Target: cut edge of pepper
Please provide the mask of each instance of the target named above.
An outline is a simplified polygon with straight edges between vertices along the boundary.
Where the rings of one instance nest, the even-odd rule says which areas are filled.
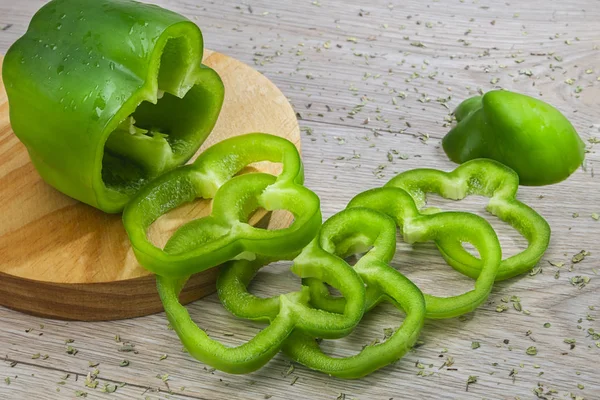
[[[101,141],[102,145],[97,147],[95,159],[96,171],[91,182],[97,207],[109,213],[119,213],[138,190],[154,178],[184,163],[190,159],[212,131],[223,103],[223,84],[218,74],[212,69],[201,64],[203,49],[203,42],[201,30],[190,21],[182,21],[168,27],[161,35],[150,57],[150,66],[147,78],[140,88],[121,108],[110,120],[105,127]],[[182,101],[191,96],[199,103],[207,103],[208,107],[204,107],[204,118],[196,115],[197,121],[189,121],[197,112],[189,113],[187,134],[175,138],[165,137],[164,130],[151,126],[151,120],[131,124],[133,129],[147,130],[152,135],[132,139],[142,139],[147,149],[156,150],[152,155],[162,157],[162,161],[158,158],[159,167],[152,171],[147,171],[131,180],[110,185],[105,181],[106,155],[112,158],[113,162],[125,162],[126,166],[144,169],[140,163],[130,158],[136,149],[129,149],[129,157],[111,155],[107,147],[110,138],[129,117],[135,119],[142,111],[150,115],[160,103],[169,108],[168,102]],[[185,39],[176,46],[184,46],[177,54],[184,54],[183,58],[188,60],[187,65],[176,73],[179,79],[171,83],[161,74],[166,61],[164,57],[174,52],[168,48],[169,44],[181,39]],[[140,156],[148,165],[154,160]],[[181,118],[171,120],[173,124],[181,123]],[[193,92],[194,88],[199,88],[198,93]],[[122,168],[121,173],[130,171]]]

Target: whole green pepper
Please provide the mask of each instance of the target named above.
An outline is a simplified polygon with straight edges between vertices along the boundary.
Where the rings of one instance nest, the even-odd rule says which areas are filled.
[[[478,158],[491,158],[508,166],[518,173],[522,185],[540,186],[560,182],[572,174],[582,163],[584,159],[585,145],[568,119],[555,108],[540,100],[513,92],[496,90],[488,92],[484,95],[470,98],[461,103],[454,112],[458,123],[443,139],[442,144],[447,155],[454,162],[461,163]]]
[[[16,135],[25,145],[36,168],[44,180],[63,193],[107,212],[119,212],[133,195],[148,181],[164,172],[184,163],[195,153],[215,125],[224,97],[223,85],[217,73],[202,64],[203,40],[199,28],[185,17],[159,7],[126,0],[53,0],[40,9],[33,18],[25,35],[15,42],[6,54],[2,72],[9,100],[11,125]]]

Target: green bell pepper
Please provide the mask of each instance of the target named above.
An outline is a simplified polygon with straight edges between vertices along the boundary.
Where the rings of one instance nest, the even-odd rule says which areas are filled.
[[[526,238],[528,246],[525,250],[503,260],[500,265],[496,281],[508,279],[529,271],[536,265],[548,247],[551,233],[550,227],[546,220],[530,207],[516,199],[519,183],[519,178],[516,173],[504,165],[492,160],[480,159],[466,162],[450,173],[432,169],[417,169],[404,172],[391,179],[385,187],[397,187],[405,190],[413,197],[419,209],[427,204],[427,194],[434,193],[448,199],[459,200],[471,195],[478,195],[488,197],[487,211],[510,225]],[[465,250],[458,237],[444,236],[436,240],[436,244],[447,262],[460,272],[472,278],[477,278],[482,268],[482,261]]]
[[[236,258],[252,259],[258,255],[276,257],[296,251],[312,239],[321,224],[320,200],[313,192],[303,186],[303,168],[299,152],[292,143],[281,137],[259,133],[253,133],[230,138],[216,144],[202,153],[193,163],[165,173],[142,188],[123,211],[123,222],[138,260],[143,267],[156,274],[171,278],[188,276]],[[170,244],[163,249],[154,246],[147,237],[147,229],[157,218],[180,205],[198,198],[213,199],[211,215],[185,223],[172,236]],[[286,229],[272,230],[260,229],[249,224],[248,220],[253,211],[261,207],[269,211],[284,209],[290,211],[295,217],[294,222]],[[282,162],[283,170],[278,177],[269,174],[255,173],[234,176],[248,165],[260,161]]]
[[[224,87],[217,73],[201,63],[203,52],[203,39],[199,28],[185,17],[159,7],[126,0],[52,0],[35,14],[26,33],[12,45],[6,55],[2,72],[9,100],[11,125],[18,138],[25,144],[34,165],[44,180],[65,194],[107,212],[119,212],[135,193],[150,180],[190,159],[214,127],[224,99]]]
[[[442,140],[444,151],[453,162],[460,163],[479,158],[491,158],[512,168],[519,176],[521,184],[536,186],[553,184],[562,181],[572,174],[584,161],[585,145],[568,119],[555,108],[541,100],[520,94],[507,91],[491,91],[481,96],[477,96],[466,100],[457,107],[455,114],[458,123]]]

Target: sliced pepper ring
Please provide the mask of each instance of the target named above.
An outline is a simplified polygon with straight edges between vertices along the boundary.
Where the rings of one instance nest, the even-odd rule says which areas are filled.
[[[401,358],[416,342],[424,323],[425,313],[425,300],[420,290],[409,280],[399,272],[388,265],[393,257],[396,247],[396,223],[384,214],[365,208],[351,208],[338,213],[325,222],[318,237],[321,247],[328,252],[345,257],[373,246],[353,267],[366,285],[366,311],[370,310],[383,301],[389,301],[407,314],[400,327],[384,342],[364,347],[359,353],[350,357],[339,358],[326,355],[321,349],[317,340],[303,332],[295,331],[284,344],[283,351],[296,361],[310,368],[338,377],[353,379],[362,377]],[[320,305],[339,312],[349,298],[332,298],[320,279],[311,278],[302,280],[311,290],[311,303],[321,309]],[[312,301],[314,295],[317,302]]]
[[[488,212],[509,224],[521,234],[528,242],[528,246],[525,250],[502,261],[495,280],[499,281],[511,278],[531,270],[543,255],[549,244],[551,230],[546,220],[530,207],[516,199],[519,182],[518,175],[511,169],[496,161],[484,159],[477,159],[465,163],[449,173],[432,169],[417,169],[404,172],[391,179],[385,186],[402,188],[412,196],[419,208],[425,206],[428,193],[436,193],[447,199],[459,200],[473,194],[485,196],[490,199],[486,208]],[[447,236],[436,239],[436,244],[446,261],[457,270],[472,278],[477,278],[482,268],[482,261],[465,250],[461,242],[457,237]]]
[[[350,201],[347,208],[362,207],[369,208],[388,215],[395,221],[407,243],[431,241],[435,242],[444,237],[454,237],[458,241],[471,243],[478,251],[482,258],[482,269],[475,281],[474,289],[460,295],[448,297],[439,297],[424,293],[426,304],[426,317],[434,319],[452,318],[474,310],[486,300],[492,288],[498,269],[501,258],[501,248],[495,232],[486,220],[476,215],[462,212],[442,212],[430,215],[424,215],[419,212],[413,199],[407,192],[401,189],[392,187],[384,187],[369,190],[359,194]],[[319,307],[330,310],[326,302],[319,302]],[[317,297],[311,293],[311,302],[316,301]]]
[[[320,200],[314,193],[301,185],[303,178],[302,164],[296,147],[285,139],[272,135],[255,133],[230,138],[213,146],[200,155],[194,163],[174,170],[161,176],[142,189],[126,208],[123,214],[124,225],[131,241],[136,257],[142,266],[156,274],[173,278],[188,276],[236,258],[253,258],[257,255],[274,256],[297,251],[310,241],[321,225]],[[209,216],[193,220],[179,228],[173,235],[168,246],[163,249],[154,246],[147,237],[147,228],[159,217],[177,206],[199,198],[214,198],[212,211]],[[272,231],[253,227],[247,222],[251,213],[259,207],[269,210],[286,209],[294,215],[295,220],[288,228]],[[232,177],[249,164],[260,161],[282,162],[284,168],[278,177],[267,174],[255,173]]]
[[[331,323],[328,329],[315,336],[330,338],[338,338],[348,335],[362,317],[365,304],[365,285],[354,269],[334,253],[324,250],[320,243],[320,232],[294,259],[291,271],[304,279],[314,279],[320,282],[326,282],[341,292],[344,297],[350,299],[332,310],[313,309],[314,311],[341,316],[346,315],[357,316],[360,312],[360,317],[354,321],[354,325],[343,323],[349,318],[345,317],[336,323]],[[248,290],[248,286],[261,268],[269,262],[254,262],[246,260],[239,260],[221,267],[217,283],[217,292],[222,303],[231,313],[241,318],[260,321],[273,321],[280,312],[281,304],[281,296],[262,298],[252,294]],[[301,291],[287,294],[288,299],[294,299],[302,303],[308,303],[308,287],[303,287]]]
[[[373,211],[364,209],[361,215],[357,217],[358,211],[350,214],[347,218],[335,216],[326,221],[327,226],[342,225],[335,228],[340,231],[347,247],[337,246],[328,250],[322,245],[326,241],[334,238],[326,238],[323,234],[332,235],[332,229],[325,232],[321,230],[317,235],[302,251],[294,260],[291,270],[298,275],[304,278],[303,281],[329,282],[336,276],[323,274],[333,268],[343,271],[348,268],[353,269],[348,263],[337,255],[345,255],[358,247],[362,249],[365,241],[369,241],[373,234],[361,235],[357,231],[355,236],[351,237],[342,231],[344,223],[352,223],[354,227],[358,221],[359,217],[370,216]],[[221,270],[217,282],[217,292],[222,303],[232,314],[245,319],[264,321],[271,321],[277,315],[279,307],[279,297],[262,298],[249,293],[247,288],[257,273],[265,264],[251,264],[239,262],[224,266]],[[384,252],[393,254],[395,247],[395,224],[392,230],[394,247],[390,246],[390,236],[381,235],[378,239],[380,244],[371,250],[365,260],[385,258]],[[342,314],[347,307],[346,297],[341,297],[336,305],[324,311]],[[354,293],[350,292],[351,288],[346,290],[352,297],[349,301],[356,302],[355,297],[361,297],[365,302],[364,285],[361,280],[361,291]],[[373,298],[372,303],[379,294],[367,288],[366,298]],[[304,287],[302,291],[293,296],[307,297],[308,287]],[[337,288],[343,287],[343,282],[339,281],[333,286]],[[376,227],[369,224],[367,228],[375,231]],[[386,215],[379,216],[393,222]],[[344,335],[335,335],[339,337]]]
[[[178,295],[187,278],[177,279],[157,276],[157,287],[169,321],[184,345],[191,355],[202,362],[229,373],[246,373],[254,371],[268,362],[279,350],[288,336],[296,330],[312,336],[335,338],[347,335],[360,321],[364,312],[365,294],[364,284],[355,271],[343,261],[325,252],[319,252],[308,246],[292,266],[292,271],[303,278],[315,278],[323,280],[336,288],[349,299],[341,313],[333,313],[313,308],[308,305],[308,293],[305,287],[302,291],[265,299],[254,298],[253,304],[244,302],[249,297],[253,297],[247,291],[246,286],[258,270],[268,263],[268,259],[260,258],[252,261],[244,260],[232,261],[224,266],[228,278],[220,277],[220,296],[230,295],[233,303],[242,304],[242,308],[254,319],[268,320],[271,324],[242,346],[230,348],[211,338],[193,322],[186,308],[179,303]],[[178,247],[187,246],[190,242],[184,234],[172,238],[165,248],[168,252],[170,245]]]

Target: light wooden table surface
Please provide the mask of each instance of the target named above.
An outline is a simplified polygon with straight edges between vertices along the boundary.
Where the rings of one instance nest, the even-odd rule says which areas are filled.
[[[600,136],[600,2],[593,0],[554,1],[428,0],[211,1],[163,0],[155,2],[187,15],[203,29],[207,47],[249,62],[276,83],[292,102],[302,125],[307,184],[321,196],[325,217],[339,211],[357,192],[383,184],[397,172],[416,167],[455,168],[440,149],[440,140],[447,131],[448,113],[463,99],[479,91],[502,87],[538,96],[558,107],[569,117],[590,149],[586,164],[567,181],[550,187],[521,187],[518,197],[535,208],[548,220],[553,230],[550,248],[540,263],[540,273],[496,284],[487,304],[463,319],[427,322],[421,338],[423,343],[397,363],[358,381],[345,381],[312,372],[279,355],[263,369],[250,375],[234,376],[209,369],[186,354],[162,314],[132,320],[98,323],[84,323],[43,320],[0,307],[0,395],[0,399],[68,399],[87,394],[87,399],[393,399],[600,399],[600,345],[587,330],[600,330],[600,222],[591,216],[600,212],[600,145],[591,143]],[[468,288],[471,282],[446,266],[432,245],[410,247],[400,243],[395,265],[429,292],[448,295]],[[212,336],[237,345],[255,334],[261,326],[229,317],[214,295],[191,306],[192,315]],[[383,336],[383,328],[397,326],[402,317],[385,305],[368,315],[356,332],[346,339],[324,343],[330,353],[343,356],[357,352],[361,346]],[[0,0],[0,53],[23,33],[33,12],[45,2],[38,0]],[[254,291],[270,295],[294,289],[299,281],[281,264],[260,275]],[[506,254],[515,254],[525,241],[503,223],[489,219],[497,229]],[[446,205],[458,209],[475,210],[483,216],[484,199],[479,198]],[[121,352],[114,335],[135,346],[136,352]],[[575,276],[592,278],[584,288],[574,286],[571,282]],[[97,373],[97,388],[85,387],[87,373]],[[584,249],[592,254],[572,265],[572,256]],[[522,312],[512,307],[510,296],[519,296]],[[102,393],[105,384],[120,385],[115,393]],[[496,309],[505,300],[510,309],[499,314]],[[537,347],[537,356],[526,355],[529,346]],[[466,392],[468,376],[478,377]],[[67,354],[68,345],[78,350],[76,354]],[[560,269],[548,262],[565,264]]]

